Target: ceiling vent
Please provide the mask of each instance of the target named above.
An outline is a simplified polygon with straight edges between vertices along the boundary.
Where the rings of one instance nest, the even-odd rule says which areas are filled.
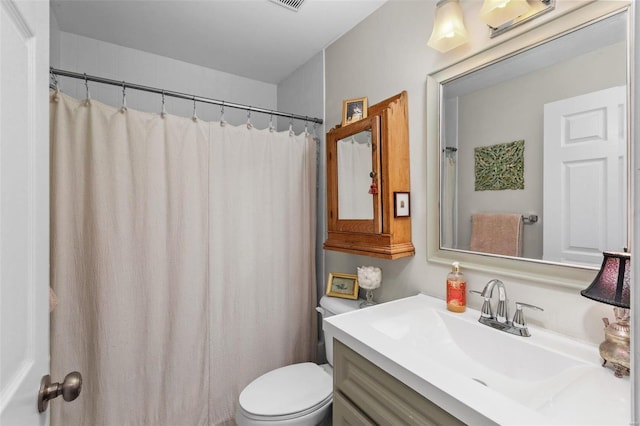
[[[290,10],[295,11],[297,12],[301,6],[304,1],[305,0],[271,0],[272,2],[280,5]]]

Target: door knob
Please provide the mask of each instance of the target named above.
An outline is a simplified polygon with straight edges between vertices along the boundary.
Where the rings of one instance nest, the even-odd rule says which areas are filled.
[[[62,395],[65,401],[72,401],[76,399],[81,392],[82,384],[82,375],[78,372],[71,372],[65,376],[63,383],[51,383],[50,375],[46,375],[42,377],[38,396],[38,409],[40,413],[44,412],[48,407],[48,401]]]

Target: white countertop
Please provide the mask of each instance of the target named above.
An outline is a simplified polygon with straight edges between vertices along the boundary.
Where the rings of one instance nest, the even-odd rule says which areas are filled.
[[[630,417],[630,378],[615,378],[611,369],[601,367],[598,348],[530,325],[531,337],[514,336],[478,323],[480,312],[471,309],[459,314],[447,311],[443,300],[424,295],[418,295],[327,318],[323,323],[324,330],[390,374],[467,424],[540,425],[627,425]]]

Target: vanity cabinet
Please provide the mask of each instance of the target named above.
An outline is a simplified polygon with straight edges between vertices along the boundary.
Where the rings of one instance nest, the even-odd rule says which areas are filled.
[[[463,425],[465,424],[400,381],[390,375],[342,343],[338,340],[334,340],[334,385],[333,422],[334,426],[347,425]]]
[[[367,117],[345,126],[331,129],[327,134],[327,199],[328,237],[324,244],[324,249],[388,259],[393,259],[415,255],[415,249],[411,241],[409,149],[407,94],[404,90],[399,94],[369,107]]]

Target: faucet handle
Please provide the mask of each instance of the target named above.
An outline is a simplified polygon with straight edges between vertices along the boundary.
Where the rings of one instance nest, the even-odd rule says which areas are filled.
[[[484,297],[484,302],[481,311],[481,318],[493,319],[494,318],[493,313],[490,302],[490,298],[485,295],[484,291],[470,290],[471,293],[474,293]]]
[[[523,313],[523,308],[536,309],[534,310],[544,311],[544,309],[537,306],[521,302],[516,302],[516,311],[513,318],[512,325],[517,328],[526,328],[526,321],[525,317]]]

